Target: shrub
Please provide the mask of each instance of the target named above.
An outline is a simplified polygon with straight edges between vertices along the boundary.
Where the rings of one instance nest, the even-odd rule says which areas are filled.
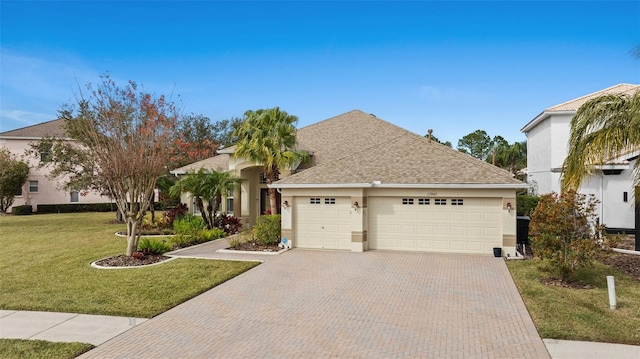
[[[280,215],[263,215],[258,218],[254,227],[253,228],[253,233],[255,237],[256,241],[259,245],[269,245],[276,244],[280,241],[281,237],[281,230]]]
[[[170,244],[163,240],[162,241],[153,239],[146,238],[142,238],[138,246],[138,251],[139,251],[146,255],[151,254],[162,254],[168,251],[172,248]]]
[[[527,194],[517,195],[517,216],[530,216],[531,212],[535,209],[538,204],[540,200],[540,196],[533,196]]]
[[[204,221],[201,217],[195,216],[192,214],[185,214],[182,218],[178,219],[173,222],[173,227],[176,234],[197,235],[199,231],[200,231],[206,228],[206,225]]]
[[[214,227],[219,228],[225,231],[227,235],[235,234],[240,232],[242,228],[242,224],[240,219],[234,215],[218,214],[214,219]]]
[[[542,196],[536,208],[531,214],[531,219],[529,232],[531,244],[534,255],[549,262],[552,269],[559,275],[561,280],[567,282],[577,269],[587,267],[602,253],[602,249],[607,249],[614,245],[615,239],[606,234],[604,225],[597,225],[595,207],[598,202],[593,195],[588,197],[569,190],[561,195],[553,193]]]
[[[172,237],[171,240],[174,249],[183,248],[191,246],[198,243],[198,237],[193,235],[185,234],[177,234]]]
[[[32,214],[32,206],[30,205],[19,205],[21,206],[16,206],[12,207],[12,212],[11,210],[12,215],[28,215]]]
[[[109,212],[116,211],[117,207],[115,203],[85,203],[81,204],[49,204],[37,205],[37,213],[41,214],[48,213],[69,213],[92,212]]]
[[[225,231],[219,228],[214,228],[209,230],[205,229],[200,231],[199,234],[199,238],[201,242],[205,242],[214,240],[225,237],[226,235]]]
[[[175,220],[178,219],[182,218],[184,215],[188,213],[188,208],[186,204],[182,203],[181,203],[167,211],[165,211],[163,215],[168,226],[172,227]]]
[[[253,235],[253,231],[249,230],[245,230],[233,236],[228,239],[229,246],[232,248],[238,248],[243,244],[249,242],[255,242]]]

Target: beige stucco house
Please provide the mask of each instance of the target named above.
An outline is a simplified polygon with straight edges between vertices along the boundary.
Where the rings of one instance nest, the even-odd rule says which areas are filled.
[[[43,157],[46,161],[46,156],[39,158],[25,155],[31,144],[39,141],[46,136],[59,137],[64,138],[65,133],[63,128],[64,120],[60,119],[0,133],[0,147],[6,148],[13,154],[27,163],[30,168],[30,173],[27,181],[23,187],[20,195],[16,196],[12,207],[22,205],[31,205],[34,212],[37,212],[37,206],[45,204],[104,203],[111,202],[110,198],[91,191],[79,192],[70,192],[60,189],[64,179],[56,180],[47,178],[49,170],[45,168],[39,169],[38,166]]]
[[[355,110],[297,130],[298,149],[310,151],[311,163],[302,164],[283,175],[281,180],[271,185],[279,192],[282,218],[282,234],[294,247],[345,250],[359,252],[373,249],[493,254],[493,248],[501,248],[504,256],[515,256],[516,234],[516,189],[526,188],[526,184],[513,178],[511,173],[403,129],[362,111]],[[232,146],[215,157],[171,171],[177,175],[203,168],[233,171],[245,181],[225,204],[224,210],[242,218],[244,224],[252,225],[268,204],[267,184],[262,181],[261,165],[234,158]]]

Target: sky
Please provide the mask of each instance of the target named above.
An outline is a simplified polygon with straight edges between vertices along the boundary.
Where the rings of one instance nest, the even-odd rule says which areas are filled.
[[[99,83],[101,74],[107,73],[121,85],[132,79],[154,95],[167,95],[177,102],[183,114],[201,114],[215,121],[243,116],[244,111],[276,107],[298,117],[298,128],[356,109],[363,111],[423,136],[430,128],[441,141],[451,141],[455,147],[461,137],[480,129],[492,136],[500,135],[510,142],[526,140],[521,128],[548,107],[621,83],[640,84],[640,58],[631,54],[640,44],[640,0],[630,1],[330,1],[177,1],[0,1],[0,132],[55,119],[63,104],[72,103],[87,83]]]

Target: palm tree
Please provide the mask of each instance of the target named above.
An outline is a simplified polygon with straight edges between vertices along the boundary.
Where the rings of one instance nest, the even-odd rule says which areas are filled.
[[[520,170],[526,167],[526,160],[527,146],[526,141],[522,141],[509,144],[507,143],[499,145],[495,150],[495,165],[508,170],[517,177],[520,173]]]
[[[571,128],[569,144],[569,151],[564,163],[563,184],[563,189],[576,189],[580,186],[585,175],[592,173],[595,165],[599,165],[611,159],[632,151],[640,149],[640,90],[631,95],[625,94],[609,94],[590,100],[580,107],[571,121]],[[635,182],[636,186],[640,185],[640,161],[636,161],[634,166]]]
[[[209,230],[214,227],[214,217],[220,206],[222,195],[226,196],[236,188],[240,184],[241,179],[236,177],[229,171],[207,171],[201,168],[198,172],[188,174],[169,189],[170,195],[177,196],[185,192],[191,193],[195,200],[197,207]],[[205,207],[204,201],[207,201],[207,206]]]
[[[271,109],[260,109],[256,111],[247,111],[244,115],[244,121],[234,132],[233,136],[238,138],[234,155],[235,158],[244,158],[257,164],[262,164],[268,185],[279,180],[281,171],[308,159],[308,153],[295,150],[296,140],[296,127],[297,117],[275,107]],[[277,206],[275,189],[269,187],[269,193],[271,213],[275,214],[279,213]]]

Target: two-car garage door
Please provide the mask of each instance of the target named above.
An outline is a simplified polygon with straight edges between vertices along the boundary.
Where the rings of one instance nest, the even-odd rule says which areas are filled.
[[[447,198],[391,197],[369,197],[369,249],[453,252],[490,254],[493,247],[501,247],[501,200],[497,198]]]
[[[502,202],[500,198],[468,198],[368,197],[368,226],[367,236],[370,249],[472,253],[491,254],[494,247],[502,247]],[[295,246],[301,248],[332,249],[351,250],[352,217],[354,214],[349,197],[297,197],[295,203],[296,210],[294,216]]]

